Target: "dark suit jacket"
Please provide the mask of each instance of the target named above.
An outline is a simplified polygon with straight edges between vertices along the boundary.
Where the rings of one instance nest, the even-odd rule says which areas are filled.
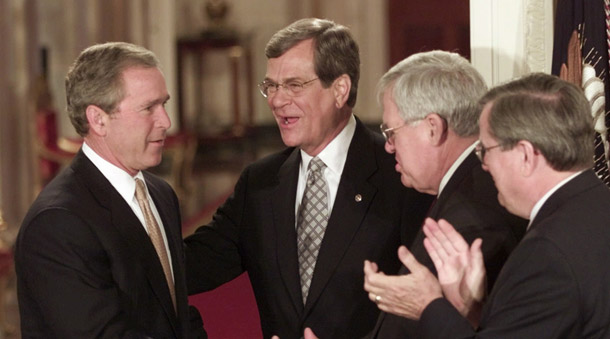
[[[490,174],[484,171],[473,151],[459,166],[445,186],[436,203],[432,208],[429,216],[435,220],[444,219],[450,222],[469,244],[477,238],[483,238],[482,250],[484,255],[489,287],[492,286],[502,266],[510,253],[522,237],[527,224],[526,220],[517,217],[509,213],[497,200],[497,192]],[[417,322],[401,317],[390,314],[382,313],[374,332],[374,337],[381,338],[419,338],[417,331]],[[436,275],[435,267],[423,244],[425,234],[420,229],[410,249],[419,262],[426,266]],[[408,269],[404,265],[399,273],[404,274],[408,273]]]
[[[592,170],[588,170],[571,180],[551,195],[541,208],[523,239],[507,260],[484,307],[478,334],[445,299],[438,299],[429,305],[422,315],[420,326],[426,338],[468,338],[472,337],[491,338],[610,338],[610,266],[608,262],[610,255],[610,191],[595,175]]]
[[[47,186],[32,205],[22,224],[16,244],[15,258],[22,338],[117,338],[122,337],[187,338],[188,310],[184,268],[184,257],[178,201],[171,187],[162,180],[145,172],[144,176],[151,196],[158,210],[166,232],[173,266],[178,315],[174,310],[162,267],[151,241],[141,223],[125,201],[87,157],[80,150],[70,166]]]
[[[236,185],[234,193],[216,213],[210,225],[201,227],[192,235],[185,238],[189,293],[196,293],[214,288],[247,270],[257,302],[264,336],[279,335],[281,339],[300,338],[305,327],[311,327],[320,338],[356,338],[370,332],[374,325],[379,311],[374,303],[370,302],[363,288],[363,263],[365,259],[376,261],[384,272],[397,272],[400,265],[396,252],[401,242],[401,231],[420,226],[431,199],[429,195],[422,195],[401,185],[393,157],[384,151],[384,141],[381,135],[369,131],[357,120],[357,127],[349,149],[334,205],[317,260],[307,302],[303,305],[300,286],[295,225],[295,202],[300,160],[300,149],[291,148],[254,163],[245,169]],[[412,230],[403,234],[413,234]]]

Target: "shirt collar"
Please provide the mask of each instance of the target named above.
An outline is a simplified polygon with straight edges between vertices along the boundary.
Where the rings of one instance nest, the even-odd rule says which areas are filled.
[[[352,114],[349,119],[347,124],[339,134],[316,156],[324,162],[328,169],[340,176],[342,173],[347,157],[348,150],[356,128],[356,121],[354,115]],[[306,173],[309,163],[313,157],[301,150],[301,167],[302,173]]]
[[[561,181],[556,185],[544,194],[541,199],[538,200],[532,209],[530,213],[529,222],[527,228],[528,230],[531,225],[532,221],[534,220],[541,208],[551,195],[568,182],[578,175],[584,171],[579,171]]]
[[[457,169],[463,162],[472,152],[476,145],[476,141],[473,144],[466,148],[460,156],[456,160],[445,174],[442,179],[440,183],[438,192],[437,197],[439,196],[444,188],[447,184],[450,179]]]
[[[135,192],[135,177],[145,181],[141,170],[133,177],[123,170],[104,159],[100,156],[84,142],[82,148],[83,152],[96,167],[126,201],[130,201],[134,198]]]

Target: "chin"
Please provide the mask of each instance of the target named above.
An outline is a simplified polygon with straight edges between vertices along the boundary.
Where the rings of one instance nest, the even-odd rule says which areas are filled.
[[[401,174],[401,182],[405,187],[417,189],[412,181],[405,177],[404,173],[402,176]]]
[[[296,140],[295,139],[290,137],[289,133],[284,133],[282,130],[281,135],[282,141],[286,147],[296,147],[300,146],[300,143]]]
[[[508,203],[504,197],[504,196],[499,193],[498,194],[498,200],[501,206],[503,206],[509,213],[525,218],[517,209],[513,204]],[[526,217],[529,218],[529,216]]]
[[[160,164],[162,160],[162,157],[161,156],[151,159],[145,163],[146,167],[146,169],[153,167],[154,167]]]

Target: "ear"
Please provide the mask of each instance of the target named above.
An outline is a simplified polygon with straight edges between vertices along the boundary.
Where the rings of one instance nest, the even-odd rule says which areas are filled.
[[[520,140],[516,146],[518,153],[518,161],[520,161],[520,166],[521,174],[526,177],[530,176],[539,165],[541,160],[542,160],[542,156],[538,149],[534,148],[536,147],[528,141]]]
[[[333,94],[335,98],[335,104],[338,109],[342,108],[346,103],[348,99],[351,87],[351,80],[347,74],[343,74],[334,80],[332,86],[333,90]]]
[[[109,116],[107,113],[97,106],[93,105],[89,105],[86,109],[86,115],[89,126],[89,133],[95,134],[99,136],[105,136],[106,132],[106,127]]]
[[[428,130],[428,137],[431,142],[434,146],[440,145],[446,141],[447,137],[447,132],[446,134],[448,128],[447,123],[441,116],[435,113],[430,113],[425,117],[423,123],[427,124]]]

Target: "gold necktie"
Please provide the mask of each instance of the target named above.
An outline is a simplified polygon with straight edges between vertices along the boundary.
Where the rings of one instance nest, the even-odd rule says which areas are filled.
[[[168,286],[175,311],[176,308],[175,290],[169,262],[169,258],[163,239],[160,228],[152,212],[146,193],[146,188],[144,182],[136,177],[136,198],[143,213],[150,238],[160,260]]]

